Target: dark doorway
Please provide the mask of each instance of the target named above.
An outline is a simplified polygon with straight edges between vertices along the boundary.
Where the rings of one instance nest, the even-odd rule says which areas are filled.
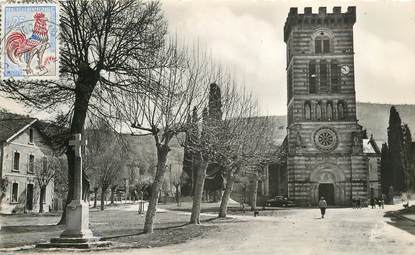
[[[32,184],[28,184],[27,188],[26,205],[26,209],[29,210],[33,210],[33,195],[34,185]]]
[[[334,185],[332,184],[327,183],[323,183],[319,185],[319,199],[323,196],[325,199],[328,205],[334,205]]]

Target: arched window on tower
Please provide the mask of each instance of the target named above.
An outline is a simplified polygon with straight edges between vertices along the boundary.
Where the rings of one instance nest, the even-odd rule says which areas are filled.
[[[320,63],[320,84],[319,89],[320,93],[326,93],[329,91],[328,88],[328,68],[327,61],[323,60],[321,60]]]
[[[316,105],[316,112],[315,110],[316,114],[316,120],[322,120],[322,106],[321,102],[318,102]]]
[[[321,35],[316,37],[314,42],[315,46],[315,54],[328,53],[330,52],[330,38],[324,35]]]
[[[315,61],[310,61],[309,66],[309,92],[310,94],[318,92],[317,91],[317,78],[316,65]]]
[[[342,102],[339,102],[337,106],[338,118],[340,120],[345,120],[347,116],[346,117],[347,113],[347,108],[345,103],[341,101]]]
[[[340,67],[338,63],[335,60],[331,62],[331,91],[332,93],[336,93],[340,92]]]
[[[332,121],[333,119],[333,107],[331,102],[328,102],[326,108],[326,113],[327,119],[328,121]]]
[[[304,107],[304,114],[305,120],[311,120],[311,106],[310,102],[305,102]]]

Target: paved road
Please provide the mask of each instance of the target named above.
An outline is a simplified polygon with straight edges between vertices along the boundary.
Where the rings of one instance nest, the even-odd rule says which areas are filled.
[[[293,213],[283,217],[272,217],[268,216],[258,217],[237,216],[244,222],[227,224],[220,232],[212,233],[201,239],[192,240],[182,244],[156,248],[121,251],[109,251],[109,254],[118,254],[122,253],[129,254],[151,255],[158,254],[209,254],[213,255],[220,254],[342,254],[351,254],[355,255],[364,254],[374,254],[378,255],[387,254],[406,254],[411,255],[415,254],[415,236],[388,223],[390,219],[383,217],[384,210],[374,209],[364,209],[356,210],[348,208],[329,209],[325,219],[320,219],[319,209],[293,209]],[[391,206],[384,209],[392,209]]]

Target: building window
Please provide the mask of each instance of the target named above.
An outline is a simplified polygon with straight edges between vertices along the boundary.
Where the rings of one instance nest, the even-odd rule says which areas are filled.
[[[20,161],[20,154],[19,152],[15,152],[14,155],[13,166],[13,170],[15,171],[19,171]]]
[[[29,173],[33,173],[34,171],[34,165],[35,159],[34,155],[29,155],[29,160],[28,171]]]
[[[12,188],[12,193],[11,202],[14,203],[18,202],[18,183],[13,183]]]
[[[311,120],[311,107],[310,102],[306,102],[304,106],[304,114],[305,120]]]
[[[345,120],[346,118],[346,106],[344,102],[339,102],[337,106],[338,118],[340,120]]]
[[[315,61],[311,61],[309,64],[309,92],[310,94],[318,92],[317,91],[317,80],[316,65]]]
[[[336,93],[340,92],[340,67],[336,61],[335,61],[331,63],[331,91],[332,93]]]
[[[315,38],[315,53],[318,54],[325,53],[329,53],[330,51],[330,40],[328,37],[324,36],[319,36]]]
[[[320,92],[328,92],[328,70],[327,61],[323,60],[321,60],[320,65]]]
[[[34,132],[32,128],[30,128],[29,131],[29,143],[34,143]]]
[[[330,121],[333,119],[333,107],[331,102],[329,102],[327,103],[326,112],[327,120]]]

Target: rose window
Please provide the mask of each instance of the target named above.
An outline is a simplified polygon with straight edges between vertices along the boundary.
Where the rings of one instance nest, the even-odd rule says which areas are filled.
[[[317,147],[321,150],[326,151],[330,151],[334,149],[337,145],[337,136],[334,130],[325,127],[317,130],[314,135],[314,142]]]

